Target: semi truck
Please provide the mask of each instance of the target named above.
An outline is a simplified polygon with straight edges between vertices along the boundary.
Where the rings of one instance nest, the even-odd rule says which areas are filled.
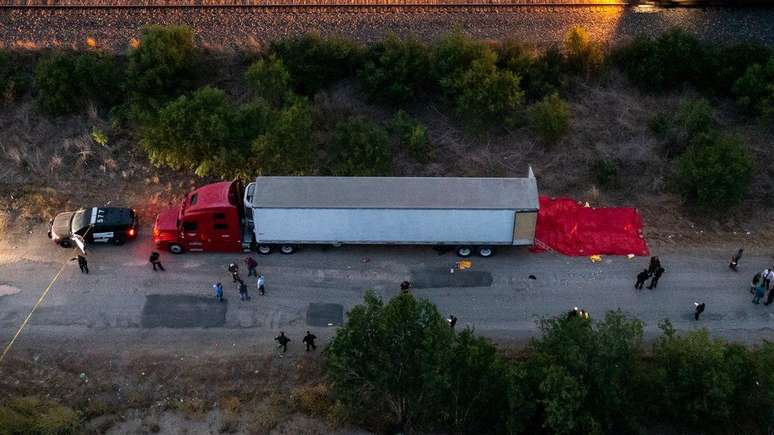
[[[188,251],[247,252],[254,250],[265,256],[275,251],[290,255],[303,245],[328,245],[339,246],[347,244],[398,245],[429,245],[450,247],[461,257],[476,255],[490,257],[497,246],[532,245],[539,206],[536,180],[530,167],[527,178],[427,177],[339,177],[261,176],[243,188],[239,182],[221,182],[203,186],[187,194],[179,205],[159,212],[154,224],[152,237],[156,247],[176,254]]]

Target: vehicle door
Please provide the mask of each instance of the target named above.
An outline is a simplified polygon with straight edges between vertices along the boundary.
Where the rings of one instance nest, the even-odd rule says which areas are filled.
[[[232,210],[223,210],[225,211],[213,212],[211,222],[212,227],[211,230],[210,249],[214,251],[232,251],[240,248],[239,229],[236,223],[238,220]]]
[[[181,238],[185,244],[185,248],[189,251],[203,251],[205,247],[206,234],[202,234],[199,222],[195,220],[184,220],[181,224]]]

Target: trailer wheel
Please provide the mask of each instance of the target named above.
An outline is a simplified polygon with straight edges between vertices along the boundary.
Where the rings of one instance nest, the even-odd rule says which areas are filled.
[[[173,254],[180,254],[184,252],[184,250],[182,246],[178,244],[172,244],[168,246],[168,251]]]
[[[462,246],[457,248],[456,252],[459,257],[467,258],[468,257],[472,254],[472,250],[470,247],[466,246]]]
[[[478,253],[480,257],[485,257],[483,258],[489,257],[493,255],[494,251],[491,247],[483,246],[485,247],[479,247],[478,249]]]
[[[262,244],[258,245],[257,250],[261,255],[268,255],[270,254],[272,250],[272,246],[270,245],[265,244]]]
[[[291,254],[295,252],[295,247],[292,245],[281,245],[280,250],[281,253],[287,255]]]

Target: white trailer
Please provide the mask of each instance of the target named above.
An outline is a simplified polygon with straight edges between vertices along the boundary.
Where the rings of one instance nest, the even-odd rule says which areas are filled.
[[[527,178],[398,177],[259,177],[247,186],[245,192],[245,208],[254,233],[254,241],[260,253],[267,254],[276,246],[284,253],[292,253],[298,245],[311,244],[369,244],[450,245],[455,247],[458,255],[465,257],[475,252],[484,257],[492,255],[494,245],[532,245],[539,203],[536,180],[530,168]]]

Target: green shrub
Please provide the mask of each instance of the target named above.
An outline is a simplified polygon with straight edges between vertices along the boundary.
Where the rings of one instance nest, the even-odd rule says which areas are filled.
[[[391,169],[392,159],[392,153],[390,149],[388,135],[384,128],[372,122],[359,118],[351,118],[337,124],[334,130],[332,139],[328,147],[328,167],[332,175],[343,176],[379,176],[388,175]]]
[[[564,46],[566,53],[566,63],[569,71],[589,78],[600,71],[604,61],[604,55],[601,46],[597,43],[592,41],[586,31],[583,28],[575,26],[569,31],[564,42]]]
[[[764,65],[756,64],[749,67],[741,78],[737,80],[733,87],[733,91],[737,98],[739,105],[750,112],[760,115],[766,120],[774,122],[774,57]]]
[[[617,185],[618,181],[619,171],[617,162],[613,160],[604,159],[600,159],[593,162],[591,169],[592,176],[595,182],[599,185],[608,187]]]
[[[700,140],[704,136],[711,133],[717,126],[712,108],[707,100],[703,99],[689,100],[681,104],[672,116],[665,113],[660,113],[650,121],[650,128],[658,138],[664,141],[664,149],[666,156],[670,158],[678,156],[684,152],[692,142]]]
[[[46,55],[40,59],[36,67],[35,78],[35,85],[37,90],[36,103],[41,111],[50,115],[61,115],[75,112],[82,109],[82,98],[80,85],[75,79],[75,60],[73,56],[59,52],[55,52]]]
[[[765,398],[757,394],[759,390],[756,384],[758,373],[749,351],[738,345],[729,345],[719,339],[712,339],[706,329],[688,332],[679,337],[668,321],[661,324],[664,333],[656,340],[653,350],[655,370],[652,388],[657,393],[658,401],[651,403],[657,406],[660,414],[678,427],[687,427],[695,430],[715,432],[722,428],[737,429],[748,423],[747,418],[761,419],[760,411],[767,408]]]
[[[745,74],[749,67],[756,64],[765,65],[772,55],[772,50],[766,46],[754,43],[742,43],[731,45],[723,45],[713,51],[712,60],[713,64],[710,72],[714,72],[714,82],[712,86],[715,93],[722,95],[731,95],[736,81]]]
[[[429,60],[427,47],[415,39],[401,39],[391,34],[383,41],[375,45],[369,50],[368,59],[358,73],[362,87],[371,99],[397,105],[401,105],[411,102],[413,98],[420,96],[427,87],[428,79]]]
[[[253,155],[256,160],[254,167],[260,168],[262,174],[295,175],[307,175],[315,172],[318,165],[317,147],[314,138],[314,121],[312,111],[307,101],[298,99],[291,104],[274,114],[265,134],[258,137],[253,143]]]
[[[713,134],[703,136],[694,142],[677,161],[677,185],[685,200],[690,203],[710,211],[718,212],[724,208],[738,204],[743,200],[748,191],[752,179],[754,164],[747,150],[738,138]]]
[[[17,99],[27,92],[33,80],[33,75],[28,65],[28,61],[27,56],[15,51],[0,50],[0,101],[12,101]]]
[[[0,432],[11,435],[22,434],[59,435],[68,435],[77,433],[81,423],[81,416],[72,409],[58,404],[54,402],[41,400],[36,397],[20,397],[22,398],[11,399],[0,405]]]
[[[556,93],[564,87],[566,80],[565,58],[557,48],[551,48],[536,55],[526,45],[514,40],[507,40],[497,48],[498,60],[498,67],[511,71],[521,78],[520,85],[523,90],[528,101],[537,101],[552,93]]]
[[[189,96],[182,96],[165,106],[159,111],[158,118],[144,129],[141,142],[154,164],[168,166],[175,169],[191,169],[199,176],[210,175],[229,177],[247,174],[246,163],[250,157],[250,140],[266,127],[269,109],[259,106],[247,106],[243,109],[235,107],[228,102],[223,91],[205,86]]]
[[[663,91],[675,89],[685,84],[691,83],[700,88],[706,88],[713,79],[710,60],[706,49],[695,36],[680,30],[672,30],[661,35],[655,39],[642,36],[636,38],[633,42],[618,49],[614,55],[615,61],[632,83],[646,91]]]
[[[469,37],[458,31],[446,35],[432,45],[431,50],[430,61],[432,78],[440,89],[443,95],[452,100],[459,89],[460,76],[470,69],[475,61],[481,61],[488,64],[497,59],[492,50],[480,41]]]
[[[429,141],[427,128],[411,117],[404,111],[398,111],[395,115],[392,121],[391,126],[398,137],[402,146],[406,148],[410,156],[420,163],[427,163],[434,158],[434,151]]]
[[[318,33],[311,33],[300,37],[271,43],[270,52],[281,58],[288,71],[295,90],[303,95],[312,95],[336,81],[352,76],[362,62],[362,48],[350,40],[337,37],[322,38]]]
[[[252,64],[248,69],[246,73],[247,80],[258,96],[262,97],[275,106],[279,106],[288,99],[291,92],[290,87],[290,75],[282,61],[274,55],[269,56],[259,60]]]
[[[181,26],[150,26],[143,29],[139,46],[129,52],[128,74],[128,91],[133,106],[132,114],[137,120],[149,119],[150,113],[159,109],[166,103],[191,89],[197,76],[197,55],[193,42],[193,35],[189,28]]]
[[[556,142],[569,132],[570,111],[567,105],[561,100],[557,94],[551,94],[529,108],[527,114],[531,129],[537,133],[544,141],[551,143]]]
[[[610,433],[630,433],[636,430],[640,416],[638,398],[641,392],[633,374],[637,372],[641,353],[642,323],[619,312],[608,312],[603,321],[593,321],[577,317],[564,316],[540,321],[541,338],[533,339],[528,348],[529,356],[522,367],[518,380],[528,385],[529,391],[521,390],[521,401],[532,402],[536,413],[521,416],[532,422],[521,420],[519,426],[530,428],[544,427],[552,433],[564,434],[579,433],[595,434]]]
[[[513,125],[523,100],[523,93],[519,85],[520,78],[510,71],[498,69],[496,65],[496,54],[490,50],[486,52],[484,57],[473,61],[467,69],[461,71],[450,83],[449,89],[453,91],[454,108],[458,116],[464,120],[472,129],[477,130],[489,125],[506,124]]]
[[[110,55],[89,52],[80,54],[68,52],[55,51],[44,55],[37,64],[35,74],[35,84],[37,92],[36,101],[40,110],[51,115],[62,115],[82,111],[88,101],[110,106],[117,103],[121,100],[121,89],[123,82],[123,77],[116,59]]]

